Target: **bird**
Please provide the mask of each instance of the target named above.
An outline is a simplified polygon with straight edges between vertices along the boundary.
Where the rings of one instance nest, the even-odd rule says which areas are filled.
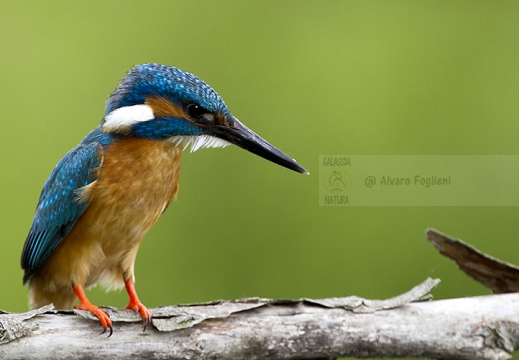
[[[309,174],[302,166],[248,128],[235,117],[219,94],[205,82],[196,76],[173,66],[151,63],[133,66],[108,98],[104,115],[99,125],[85,136],[82,141],[59,161],[44,184],[37,205],[34,217],[21,254],[21,267],[24,271],[23,284],[28,284],[29,307],[33,309],[52,304],[58,309],[77,309],[92,313],[99,319],[104,334],[108,329],[110,337],[113,332],[112,323],[106,311],[90,302],[84,290],[99,284],[108,290],[126,288],[130,300],[126,308],[140,313],[145,331],[151,320],[151,313],[138,297],[135,287],[134,265],[138,249],[144,237],[178,193],[181,158],[182,153],[189,145],[191,152],[201,148],[218,148],[232,144],[298,173]]]

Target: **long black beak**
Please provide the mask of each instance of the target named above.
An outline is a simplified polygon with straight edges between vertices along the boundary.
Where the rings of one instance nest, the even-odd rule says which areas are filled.
[[[292,159],[269,143],[251,130],[235,118],[230,126],[218,125],[207,128],[211,135],[227,141],[242,148],[277,164],[300,173],[309,174],[309,172]]]

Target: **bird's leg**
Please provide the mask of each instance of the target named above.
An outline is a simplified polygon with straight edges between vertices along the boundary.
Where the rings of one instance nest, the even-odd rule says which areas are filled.
[[[145,331],[147,327],[151,320],[151,314],[149,310],[142,303],[139,299],[136,292],[135,287],[135,282],[131,279],[125,280],[125,286],[127,291],[130,298],[129,302],[125,309],[130,309],[136,312],[139,312],[143,320],[144,327],[143,331]]]
[[[77,284],[72,287],[80,303],[75,309],[87,311],[93,313],[100,321],[103,328],[102,334],[106,332],[108,328],[110,332],[108,337],[110,337],[113,332],[112,323],[108,315],[105,311],[94,305],[89,301],[86,295],[82,286]]]

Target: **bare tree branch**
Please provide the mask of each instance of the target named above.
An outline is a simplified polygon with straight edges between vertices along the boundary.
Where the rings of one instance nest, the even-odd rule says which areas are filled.
[[[429,279],[400,296],[385,300],[369,300],[354,296],[344,298],[284,300],[254,298],[151,309],[153,318],[151,327],[143,333],[139,315],[131,311],[106,308],[114,324],[114,334],[110,338],[100,334],[99,322],[89,313],[80,311],[58,312],[51,306],[21,314],[0,313],[0,359],[21,359],[30,358],[53,359],[117,359],[124,358],[191,359],[326,359],[340,357],[420,357],[438,359],[511,359],[513,351],[519,347],[519,293],[434,301],[423,301],[439,280]],[[512,289],[517,280],[515,267],[492,258],[465,244],[431,229],[427,233],[429,239],[444,254],[455,260],[462,270],[499,292]],[[507,274],[505,283],[494,278]]]
[[[22,337],[0,346],[0,358],[11,359],[35,358],[54,359],[77,358],[127,358],[131,357],[169,359],[303,359],[332,358],[344,356],[361,357],[420,357],[450,359],[508,359],[514,349],[518,347],[519,323],[519,294],[500,295],[405,304],[391,309],[383,310],[391,299],[385,302],[367,300],[356,297],[317,300],[279,301],[260,299],[252,299],[153,309],[155,326],[143,333],[140,323],[126,322],[138,320],[131,311],[109,309],[115,324],[114,335],[110,338],[98,334],[99,324],[70,313],[49,313],[49,307],[44,314],[0,314],[0,323],[5,332],[6,325],[18,324],[15,330],[23,328]],[[174,331],[161,331],[158,329],[181,328],[186,323],[190,326]],[[344,308],[353,307],[362,311],[358,313]],[[6,320],[8,316],[17,317],[18,321]],[[208,318],[200,322],[200,313]],[[438,283],[428,279],[428,286]]]
[[[439,250],[441,254],[456,262],[460,269],[474,279],[490,289],[495,293],[510,293],[519,291],[519,267],[510,264],[490,256],[467,244],[459,239],[452,238],[434,229],[428,229],[426,233],[429,241]]]

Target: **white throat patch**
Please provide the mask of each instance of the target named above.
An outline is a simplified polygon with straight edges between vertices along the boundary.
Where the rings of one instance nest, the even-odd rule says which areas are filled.
[[[201,148],[212,148],[225,147],[232,144],[224,140],[208,135],[202,135],[198,136],[175,136],[170,138],[170,141],[179,146],[182,144],[184,145],[184,151],[191,144],[190,152],[193,152]]]
[[[143,104],[138,105],[128,106],[116,109],[111,112],[105,117],[105,121],[102,126],[103,131],[110,133],[111,132],[121,132],[128,131],[134,123],[148,121],[154,119],[154,115],[150,106]]]

